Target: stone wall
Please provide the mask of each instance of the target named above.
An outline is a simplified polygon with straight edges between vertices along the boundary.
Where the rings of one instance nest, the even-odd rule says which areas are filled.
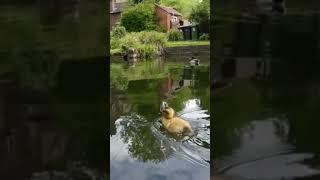
[[[206,56],[210,57],[210,46],[208,45],[203,45],[199,46],[188,46],[176,47],[172,47],[166,48],[166,57],[173,57],[171,56],[180,57],[185,57],[187,58],[193,56]]]

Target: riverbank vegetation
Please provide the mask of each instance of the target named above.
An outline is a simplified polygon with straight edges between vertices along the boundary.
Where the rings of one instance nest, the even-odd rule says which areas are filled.
[[[210,41],[202,41],[198,40],[200,41],[168,41],[166,48],[167,47],[175,47],[190,46],[195,46],[210,45]]]
[[[209,45],[209,35],[206,31],[197,35],[197,40],[184,41],[186,37],[185,38],[181,29],[173,28],[166,32],[162,26],[158,24],[155,15],[155,3],[172,7],[183,13],[185,18],[189,18],[194,21],[195,24],[208,24],[209,19],[208,8],[207,6],[209,1],[205,0],[201,1],[197,0],[183,1],[185,0],[148,0],[144,1],[138,0],[129,0],[129,6],[122,12],[119,24],[112,29],[110,36],[110,55],[131,55],[140,58],[150,58],[153,56],[164,55],[164,49],[167,47],[194,46],[203,45]]]
[[[173,63],[163,67],[162,69],[158,69],[161,65],[159,61],[147,61],[143,63],[136,66],[132,66],[124,69],[122,64],[117,64],[115,63],[111,65],[110,70],[111,68],[111,73],[110,86],[113,88],[121,90],[127,90],[129,81],[134,81],[146,79],[159,79],[167,77],[168,73],[170,73],[170,69],[179,67],[179,66]]]
[[[156,55],[161,55],[164,53],[164,49],[168,47],[194,46],[210,45],[209,40],[197,40],[183,41],[180,36],[177,32],[173,33],[163,33],[155,31],[128,32],[126,31],[124,27],[118,26],[111,31],[111,35],[110,46],[111,47],[110,54],[113,55],[120,55],[125,53],[128,49],[132,48],[136,50],[138,57],[145,58],[150,58]]]
[[[143,58],[149,58],[155,55],[161,55],[164,51],[167,42],[167,38],[165,33],[161,33],[156,31],[150,31],[132,32],[126,33],[121,36],[122,37],[117,36],[117,34],[112,31],[111,34],[111,39],[110,43],[111,47],[111,55],[115,55],[117,53],[124,53],[129,49],[134,49],[138,57]]]
[[[152,30],[156,30],[157,28],[154,17],[154,4],[150,3],[142,2],[144,3],[139,3],[133,6],[131,6],[122,13],[120,22],[121,26],[125,27],[128,32],[136,32]]]

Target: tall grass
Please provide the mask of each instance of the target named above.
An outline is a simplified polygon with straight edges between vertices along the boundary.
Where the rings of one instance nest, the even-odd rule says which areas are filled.
[[[163,52],[163,50],[167,42],[167,37],[165,33],[162,33],[154,31],[143,31],[139,32],[136,32],[126,33],[126,35],[120,38],[115,37],[111,37],[111,49],[121,49],[122,53],[123,52],[130,48],[134,48],[138,53],[138,56],[142,58],[149,58]]]
[[[176,41],[183,40],[183,38],[182,31],[181,33],[178,29],[175,28],[171,29],[168,33],[168,40],[171,41]]]

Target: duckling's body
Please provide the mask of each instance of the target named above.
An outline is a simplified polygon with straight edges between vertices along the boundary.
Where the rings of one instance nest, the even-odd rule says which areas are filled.
[[[192,127],[191,127],[190,123],[179,117],[177,117],[175,116],[175,112],[172,108],[168,107],[162,111],[163,117],[162,119],[162,123],[167,131],[170,133],[180,135],[184,135],[191,136],[193,133]]]

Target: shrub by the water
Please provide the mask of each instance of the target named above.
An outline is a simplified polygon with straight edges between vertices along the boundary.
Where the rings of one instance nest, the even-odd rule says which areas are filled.
[[[210,15],[210,1],[208,0],[203,0],[194,8],[193,8],[189,18],[190,18],[191,22],[199,25],[199,29],[201,33],[202,32],[209,33]]]
[[[112,36],[110,37],[119,38],[120,38],[126,35],[126,31],[125,27],[121,26],[117,26],[113,28],[110,35]]]
[[[137,50],[139,56],[143,58],[147,58],[157,54],[162,53],[167,41],[166,33],[162,33],[154,31],[142,31],[140,32],[134,32],[128,33],[123,37],[119,39],[115,38],[111,38],[111,48],[114,49],[121,49],[123,53],[124,52],[130,48]]]
[[[168,33],[168,40],[171,41],[178,41],[183,39],[182,33],[177,29],[175,28],[173,29],[171,29]]]
[[[148,30],[155,30],[157,26],[156,25],[155,21],[154,16],[155,11],[154,4],[145,2],[141,3],[139,3],[129,8],[122,13],[121,20],[121,25],[125,27],[128,32],[138,32]]]
[[[116,49],[120,47],[120,42],[118,38],[111,37],[110,40],[110,49]]]
[[[199,40],[209,40],[210,36],[209,38],[209,34],[205,33],[203,33],[199,38]]]

